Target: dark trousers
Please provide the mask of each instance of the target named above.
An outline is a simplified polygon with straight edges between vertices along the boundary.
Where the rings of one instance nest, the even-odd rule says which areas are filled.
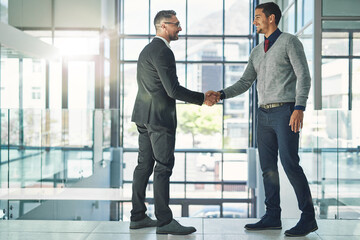
[[[175,137],[176,130],[148,124],[137,124],[137,128],[139,133],[139,143],[138,164],[135,169],[133,176],[131,221],[139,221],[146,217],[145,213],[147,209],[144,203],[146,189],[150,175],[154,172],[153,184],[154,190],[154,196],[155,214],[158,221],[158,226],[162,226],[171,222],[173,218],[171,209],[169,207],[169,184],[170,178],[174,164],[174,159]]]
[[[300,159],[298,154],[299,138],[299,133],[294,133],[289,125],[290,117],[294,109],[294,104],[289,103],[279,107],[268,109],[259,108],[257,122],[257,138],[260,162],[261,167],[263,174],[263,178],[265,193],[265,197],[266,213],[276,218],[281,218],[280,197],[280,187],[277,161],[279,152],[282,165],[289,180],[295,191],[299,208],[302,212],[301,217],[307,219],[313,219],[315,216],[310,189],[305,175],[302,168],[299,164]]]

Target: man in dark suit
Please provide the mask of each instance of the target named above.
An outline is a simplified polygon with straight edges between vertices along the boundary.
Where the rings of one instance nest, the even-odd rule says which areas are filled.
[[[138,60],[137,69],[137,75],[138,91],[132,117],[132,121],[136,123],[139,134],[139,143],[138,164],[134,171],[132,190],[132,204],[130,229],[137,229],[147,227],[153,227],[157,226],[156,233],[161,234],[167,234],[184,235],[192,233],[197,230],[193,227],[185,227],[179,224],[173,217],[171,209],[169,207],[169,182],[174,163],[175,136],[177,123],[176,114],[176,100],[180,100],[198,105],[207,104],[212,106],[216,101],[214,96],[205,97],[203,93],[191,91],[179,85],[178,78],[176,72],[176,65],[174,55],[169,45],[170,41],[178,40],[178,33],[182,30],[175,11],[169,10],[158,12],[154,19],[154,23],[156,30],[156,37],[141,52]],[[146,207],[144,203],[146,187],[150,176],[154,170],[154,195],[155,213],[157,220],[153,220],[146,215]]]

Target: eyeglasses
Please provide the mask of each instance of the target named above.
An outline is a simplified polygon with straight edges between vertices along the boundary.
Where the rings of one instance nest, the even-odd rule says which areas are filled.
[[[176,26],[177,28],[181,28],[181,26],[180,22],[175,22],[177,23],[171,22],[163,22],[166,24],[172,24]]]

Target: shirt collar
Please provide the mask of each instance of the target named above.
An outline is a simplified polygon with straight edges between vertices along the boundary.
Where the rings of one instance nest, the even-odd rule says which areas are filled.
[[[268,38],[264,37],[266,38],[264,39],[268,39],[270,43],[274,43],[280,35],[282,33],[278,27]]]
[[[160,36],[156,35],[155,38],[158,38],[164,41],[168,48],[169,47],[171,49],[169,42],[164,38]]]

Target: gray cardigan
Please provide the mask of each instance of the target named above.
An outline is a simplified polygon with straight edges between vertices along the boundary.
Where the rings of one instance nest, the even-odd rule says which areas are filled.
[[[310,89],[311,81],[310,75],[306,58],[302,44],[297,37],[288,33],[282,33],[269,50],[265,54],[263,42],[253,49],[250,56],[248,64],[243,75],[235,84],[223,90],[225,94],[225,98],[231,98],[241,94],[248,90],[257,78],[258,105],[273,103],[288,102],[295,102],[296,107],[298,105],[306,107],[306,103]]]

